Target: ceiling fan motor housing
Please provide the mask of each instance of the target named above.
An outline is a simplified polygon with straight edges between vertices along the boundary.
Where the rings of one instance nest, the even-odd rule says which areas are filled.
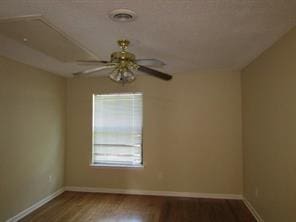
[[[135,60],[135,55],[126,51],[121,51],[119,52],[115,52],[111,54],[111,62],[117,63],[126,62],[134,62]]]
[[[118,43],[121,49],[121,51],[115,52],[111,54],[111,62],[115,63],[119,63],[121,67],[122,68],[126,68],[132,64],[136,63],[135,62],[135,55],[127,51],[127,48],[130,42],[127,40],[119,40]]]
[[[132,72],[138,69],[139,66],[135,63],[135,55],[126,51],[121,51],[119,52],[115,52],[111,54],[111,61],[112,63],[116,63],[118,64],[116,68],[120,73],[124,73],[130,71]]]

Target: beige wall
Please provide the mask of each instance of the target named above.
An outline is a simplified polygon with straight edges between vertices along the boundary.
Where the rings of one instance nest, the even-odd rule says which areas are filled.
[[[65,80],[49,73],[0,57],[0,179],[0,221],[4,221],[30,206],[63,186],[65,125]],[[49,176],[52,176],[52,181],[47,180]]]
[[[66,186],[73,186],[132,189],[214,193],[229,194],[242,194],[242,159],[241,136],[241,90],[239,73],[224,72],[181,74],[175,76],[171,82],[167,82],[151,77],[140,76],[132,85],[121,86],[104,77],[67,79],[67,144],[66,167]],[[144,169],[119,169],[93,168],[89,166],[91,151],[92,93],[131,92],[140,91],[144,93]]]
[[[290,32],[258,58],[244,70],[242,75],[243,95],[242,99],[243,103],[243,127],[244,163],[244,181],[245,195],[266,222],[296,222],[296,216],[295,212],[296,206],[296,98],[296,27]],[[256,197],[256,189],[258,189],[258,194]]]

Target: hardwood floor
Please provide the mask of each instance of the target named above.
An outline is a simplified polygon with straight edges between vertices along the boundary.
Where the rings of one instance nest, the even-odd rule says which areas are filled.
[[[85,193],[75,192],[66,192],[64,193],[19,221],[26,222],[102,222],[256,222],[256,221],[241,200],[224,200],[208,199],[186,198],[151,196],[111,194]]]

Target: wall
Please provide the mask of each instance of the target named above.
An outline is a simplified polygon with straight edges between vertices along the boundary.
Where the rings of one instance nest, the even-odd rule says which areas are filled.
[[[64,168],[65,122],[65,79],[37,69],[0,57],[0,168],[0,221],[4,221],[30,206],[63,186]],[[49,182],[49,176],[53,179]]]
[[[296,221],[295,207],[296,199],[296,138],[295,134],[296,130],[296,64],[296,27],[247,67],[243,72],[242,77],[243,95],[242,99],[243,103],[243,128],[244,162],[244,192],[246,197],[256,209],[266,222],[278,222],[280,221],[291,222]]]
[[[123,86],[113,82],[105,77],[67,79],[67,144],[66,167],[66,186],[73,186],[167,191],[194,192],[228,194],[242,194],[242,158],[241,135],[241,90],[239,73],[233,72],[214,72],[208,73],[177,74],[172,81],[167,82],[148,76],[139,76],[137,80],[130,85]],[[93,168],[89,166],[91,153],[92,94],[123,92],[132,92],[137,91],[144,92],[144,169]]]

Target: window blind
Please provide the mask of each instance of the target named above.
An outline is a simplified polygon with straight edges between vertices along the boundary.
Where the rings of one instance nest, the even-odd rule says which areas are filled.
[[[142,93],[126,93],[124,94],[118,94],[96,95],[94,97],[93,142],[93,164],[116,165],[138,165],[142,164]]]

